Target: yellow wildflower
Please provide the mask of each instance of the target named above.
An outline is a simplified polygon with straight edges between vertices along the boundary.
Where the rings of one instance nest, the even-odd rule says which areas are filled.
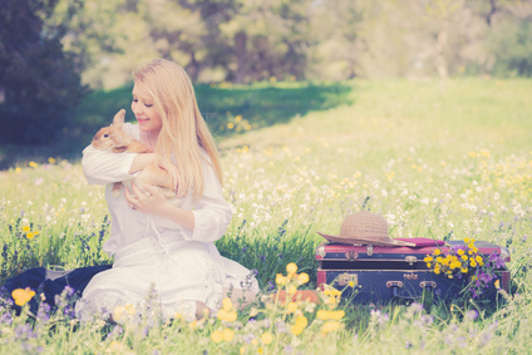
[[[54,164],[56,163],[56,159],[52,157],[49,157],[48,160],[49,164]]]
[[[467,244],[471,242],[471,239],[469,238],[464,238],[464,243]]]
[[[223,332],[221,329],[216,329],[211,335],[211,340],[215,342],[215,343],[219,343],[223,341],[224,337]]]
[[[483,262],[483,258],[479,255],[478,254],[475,258],[475,260],[479,263]]]
[[[457,254],[461,256],[462,255],[464,254],[464,250],[462,249],[458,249],[457,252]]]
[[[470,266],[472,267],[476,267],[477,266],[477,262],[474,260],[470,260]]]
[[[468,272],[468,268],[467,267],[463,267],[459,270],[463,273],[467,273]]]
[[[289,275],[292,275],[296,273],[298,268],[296,264],[292,262],[288,264],[287,263],[286,270]]]
[[[30,161],[29,164],[29,166],[33,168],[37,168],[38,166],[38,164],[36,162],[32,161]]]
[[[125,307],[124,306],[126,312],[131,316],[135,315],[136,311],[135,306],[132,304],[126,304]]]
[[[426,256],[424,259],[425,262],[428,263],[429,263],[435,259],[431,256]]]
[[[17,173],[17,174],[21,172],[22,169],[20,167],[16,167],[15,169],[15,173]]]
[[[348,287],[353,288],[356,286],[354,280],[353,282],[352,280],[348,282]]]
[[[26,235],[26,238],[30,240],[34,238],[36,234],[32,232],[28,232]]]
[[[118,322],[120,322],[121,321],[126,310],[124,306],[117,306],[113,309],[112,314],[113,321]]]
[[[228,121],[227,126],[228,129],[232,129],[234,127],[234,123],[230,122],[229,123]]]
[[[298,316],[297,318],[296,316],[294,323],[291,327],[291,333],[297,336],[301,334],[306,326],[308,325],[308,321],[306,317],[304,316]]]
[[[309,280],[309,275],[307,273],[303,272],[298,275],[298,283],[301,285],[307,283]]]
[[[494,285],[496,289],[500,289],[500,281],[501,280],[497,279],[494,281]]]
[[[465,261],[469,260],[468,259],[467,254],[466,256],[465,254],[461,256],[461,259]]]
[[[289,313],[294,313],[296,312],[298,308],[297,303],[293,302],[291,302],[287,304],[286,308],[286,312]]]
[[[324,294],[325,296],[329,296],[334,297],[339,296],[341,295],[341,291],[340,291],[335,288],[333,288],[331,287],[324,290]]]
[[[28,302],[34,297],[36,293],[31,288],[27,287],[24,289],[18,288],[12,291],[11,295],[16,305],[21,306],[25,305]]]
[[[268,331],[263,334],[262,334],[261,338],[261,342],[266,345],[269,345],[273,340],[273,336],[270,331],[269,333]]]
[[[235,118],[235,122],[237,122],[237,123],[241,121],[242,120],[242,116],[241,115],[237,115]]]
[[[220,309],[217,314],[217,318],[220,320],[228,322],[234,322],[237,318],[237,312],[234,310],[230,310]]]
[[[330,311],[332,310],[318,310],[317,315],[316,315],[318,319],[323,320],[338,320],[342,319],[345,315],[345,312],[342,310]]]
[[[276,278],[275,280],[277,285],[282,286],[286,284],[288,280],[287,279],[285,276],[279,273],[276,274]]]
[[[218,311],[217,316],[217,318],[223,321],[232,322],[236,320],[237,318],[237,313],[233,308],[232,302],[230,298],[226,297],[222,300],[222,308]]]
[[[330,320],[323,324],[320,331],[324,335],[328,334],[328,333],[336,331],[342,328],[342,323],[341,323],[338,321]]]
[[[436,257],[437,256],[441,254],[441,250],[439,249],[435,249],[433,253]]]
[[[26,225],[22,227],[22,231],[26,233],[30,231],[31,230],[29,226]]]
[[[461,267],[461,263],[458,261],[452,261],[449,266],[451,270],[453,270],[457,268],[460,268]]]

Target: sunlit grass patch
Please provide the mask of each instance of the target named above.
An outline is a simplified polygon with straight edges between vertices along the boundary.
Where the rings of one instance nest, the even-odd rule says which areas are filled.
[[[0,351],[22,352],[43,348],[46,352],[177,353],[241,353],[274,353],[278,352],[331,353],[367,352],[526,353],[530,347],[531,286],[532,144],[530,140],[532,107],[522,104],[531,96],[532,82],[523,80],[507,81],[470,79],[445,82],[395,80],[379,82],[355,81],[349,95],[353,105],[343,105],[320,111],[311,111],[285,122],[220,140],[226,199],[234,206],[233,220],[226,234],[217,244],[221,253],[256,271],[263,293],[274,293],[278,273],[285,274],[287,263],[296,262],[299,271],[309,275],[309,281],[299,288],[315,288],[315,269],[314,250],[323,240],[316,232],[337,233],[345,214],[363,209],[384,215],[388,219],[391,237],[423,237],[454,240],[473,238],[509,247],[513,259],[508,265],[512,275],[512,294],[501,304],[481,306],[469,298],[456,305],[436,304],[428,312],[417,303],[407,306],[372,307],[368,305],[339,305],[345,313],[341,323],[328,326],[334,330],[325,335],[309,315],[303,332],[295,337],[290,327],[304,324],[291,315],[283,326],[276,316],[257,316],[250,307],[238,314],[239,326],[227,327],[218,318],[192,324],[183,320],[152,326],[146,334],[145,328],[109,327],[99,324],[79,325],[55,318],[55,332],[49,332],[50,326],[29,330],[21,318],[0,315]],[[0,255],[2,280],[32,266],[72,268],[112,261],[101,251],[101,243],[107,236],[109,224],[102,186],[87,186],[79,164],[44,159],[31,165],[27,162],[0,173]],[[257,329],[250,331],[250,319],[256,318]]]

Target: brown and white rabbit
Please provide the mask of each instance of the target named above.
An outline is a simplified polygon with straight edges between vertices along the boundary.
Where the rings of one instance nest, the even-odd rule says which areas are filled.
[[[152,153],[153,151],[150,147],[128,135],[123,129],[126,110],[122,109],[114,116],[112,125],[100,129],[93,138],[91,144],[95,149],[117,153],[125,152],[146,153]],[[148,165],[136,176],[134,180],[141,183],[153,185],[161,188],[165,196],[171,198],[176,196],[177,180],[176,176],[156,163],[153,163]],[[113,184],[113,194],[118,193],[123,184],[118,182]],[[168,160],[167,164],[171,164]]]

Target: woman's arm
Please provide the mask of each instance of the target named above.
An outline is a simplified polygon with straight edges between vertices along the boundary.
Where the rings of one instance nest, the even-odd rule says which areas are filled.
[[[90,145],[84,149],[81,164],[87,180],[90,184],[104,184],[128,180],[134,177],[134,173],[144,168],[144,167],[157,159],[156,153],[129,153],[131,152],[116,153],[98,150]]]
[[[142,212],[156,215],[162,217],[175,224],[176,228],[183,227],[193,232],[189,239],[204,242],[212,242],[221,238],[225,232],[227,227],[231,220],[232,214],[231,206],[224,199],[221,186],[211,166],[205,163],[204,170],[204,193],[199,199],[193,211],[177,207],[164,197],[158,189],[150,186],[132,186],[132,190],[126,190],[126,198],[130,205]]]

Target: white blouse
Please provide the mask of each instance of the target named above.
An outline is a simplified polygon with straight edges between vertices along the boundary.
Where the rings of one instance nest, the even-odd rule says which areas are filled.
[[[187,229],[171,220],[153,215],[146,214],[130,208],[121,189],[120,194],[112,193],[112,182],[127,181],[134,179],[135,174],[129,174],[132,163],[138,153],[125,152],[121,153],[108,152],[99,150],[90,145],[83,150],[82,167],[88,182],[92,184],[106,184],[105,194],[112,220],[110,237],[103,246],[104,251],[112,255],[124,247],[145,237],[156,238],[158,243],[163,247],[179,240],[197,241],[209,244],[209,251],[215,255],[220,255],[213,243],[222,237],[232,217],[232,208],[224,199],[221,185],[215,173],[208,155],[202,150],[204,188],[203,195],[199,198],[195,198],[190,194],[175,201],[181,208],[191,210],[194,216],[194,227],[193,231]],[[126,123],[123,129],[134,138],[139,139],[139,130],[137,125]]]

